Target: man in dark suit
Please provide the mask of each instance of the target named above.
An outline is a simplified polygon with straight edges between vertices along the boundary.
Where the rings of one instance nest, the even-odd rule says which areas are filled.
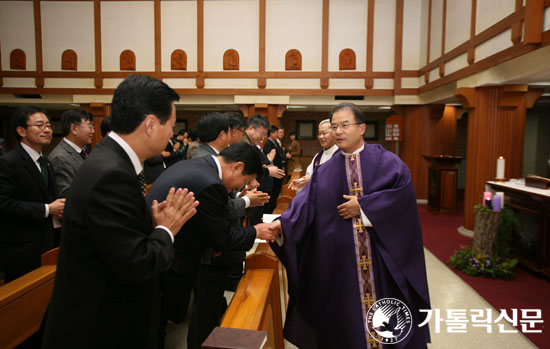
[[[51,152],[48,157],[54,167],[56,183],[59,197],[65,198],[75,175],[87,156],[84,147],[92,142],[95,129],[92,123],[93,119],[93,115],[81,109],[73,109],[65,112],[61,115],[62,132],[64,137]]]
[[[62,218],[65,203],[65,199],[57,199],[54,172],[53,168],[42,153],[42,148],[50,143],[52,138],[52,128],[49,120],[42,110],[32,107],[24,107],[17,110],[12,117],[11,124],[16,137],[19,142],[15,148],[0,158],[0,270],[4,271],[6,283],[38,268],[41,264],[41,254],[55,247],[53,222],[52,217]]]
[[[266,156],[275,150],[275,155],[272,162],[274,165],[286,172],[284,167],[285,153],[281,146],[279,145],[278,140],[279,129],[275,126],[271,126],[269,136],[264,146],[263,150]],[[281,191],[282,184],[283,180],[282,178],[273,178],[273,184],[271,192],[269,193],[270,197],[269,202],[265,205],[264,209],[264,213],[271,214],[275,208],[277,203],[277,199]]]
[[[223,292],[228,288],[234,292],[242,274],[246,251],[214,251],[207,249],[201,258],[201,263],[198,270],[196,286],[194,292],[194,300],[188,334],[188,348],[198,347],[218,324],[221,317],[227,306],[227,302]],[[194,158],[205,156],[217,156],[216,144],[227,142],[231,145],[240,142],[246,125],[246,119],[239,113],[206,113],[199,121],[197,125],[200,139],[210,139],[215,135],[219,136],[208,144],[202,143],[195,153]],[[240,193],[233,191],[229,193],[229,197],[226,218],[232,226],[237,227],[241,226],[241,218],[246,215],[245,209],[249,207],[263,206],[270,198],[267,193],[247,188]],[[179,317],[183,318],[184,314]]]
[[[166,145],[175,123],[175,102],[180,98],[175,91],[162,82],[144,75],[133,75],[126,78],[115,91],[112,103],[112,132],[101,141],[81,167],[73,181],[73,188],[68,195],[56,276],[46,324],[43,348],[154,348],[158,346],[161,297],[160,273],[167,269],[174,259],[173,239],[183,225],[196,211],[197,202],[188,190],[166,190],[168,194],[148,206],[143,195],[144,183],[141,166],[145,159],[160,153]]]
[[[242,142],[253,145],[261,157],[263,166],[263,176],[258,190],[269,193],[273,187],[273,178],[283,178],[285,174],[283,170],[272,164],[272,159],[269,159],[262,151],[260,147],[267,134],[269,127],[269,123],[263,115],[259,114],[254,114],[248,121],[246,130],[242,138]],[[264,206],[253,207],[251,214],[251,224],[256,224],[261,222],[264,211]]]
[[[175,242],[176,258],[171,268],[163,276],[164,309],[175,309],[183,312],[187,308],[191,291],[194,287],[198,268],[202,255],[208,250],[249,250],[253,245],[256,237],[269,241],[276,237],[276,233],[266,228],[268,224],[260,224],[248,227],[232,227],[227,219],[228,193],[239,189],[248,184],[263,172],[259,155],[250,145],[239,143],[221,151],[217,156],[210,155],[178,163],[166,170],[157,180],[150,189],[147,196],[148,202],[163,196],[171,186],[184,186],[193,191],[200,204],[195,215],[182,229]],[[199,339],[192,347],[200,346]]]

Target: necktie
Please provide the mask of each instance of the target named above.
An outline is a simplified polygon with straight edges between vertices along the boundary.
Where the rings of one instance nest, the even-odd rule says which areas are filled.
[[[145,180],[144,171],[141,171],[137,176],[139,181],[142,193],[145,196],[146,181]]]
[[[48,187],[49,181],[48,179],[49,175],[48,171],[47,162],[45,158],[41,156],[38,159],[38,161],[40,165],[41,170],[41,174],[46,186],[47,189]]]
[[[84,159],[86,159],[87,158],[87,154],[84,149],[82,151],[81,149],[80,156]]]

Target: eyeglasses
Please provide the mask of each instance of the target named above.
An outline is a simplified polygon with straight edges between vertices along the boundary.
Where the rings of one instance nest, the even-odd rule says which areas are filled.
[[[54,130],[53,126],[49,123],[43,124],[44,123],[39,123],[37,124],[27,124],[27,126],[33,126],[39,128],[41,130],[45,130],[47,128],[51,129],[52,131]]]
[[[234,131],[238,131],[242,133],[244,133],[244,130],[242,129],[231,129]]]
[[[264,138],[268,135],[267,134],[266,132],[262,132],[258,129],[257,128],[255,129],[262,138]]]
[[[95,130],[95,126],[92,124],[84,124],[82,123],[78,125],[82,126],[87,127],[91,130]]]
[[[339,127],[340,128],[343,130],[347,130],[351,125],[358,125],[362,123],[343,123],[339,125],[337,124],[332,124],[331,127],[333,131],[337,131]]]

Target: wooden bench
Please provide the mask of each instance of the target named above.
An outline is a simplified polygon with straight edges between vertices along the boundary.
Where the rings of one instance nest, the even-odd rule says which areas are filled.
[[[279,262],[275,257],[262,253],[255,253],[247,257],[246,262],[246,271],[238,286],[234,296],[222,320],[220,327],[225,328],[232,328],[261,331],[267,331],[267,339],[266,348],[284,349],[284,341],[282,331],[282,321],[281,298],[279,278]]]
[[[42,255],[42,266],[0,287],[0,348],[11,348],[17,346],[39,330],[51,297],[53,288],[57,261],[58,247]]]

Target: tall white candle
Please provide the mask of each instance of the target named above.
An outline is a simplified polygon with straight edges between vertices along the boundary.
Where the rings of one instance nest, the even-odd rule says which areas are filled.
[[[499,156],[499,158],[497,160],[497,167],[496,178],[499,179],[504,179],[505,163],[505,159],[502,157],[504,156]]]

